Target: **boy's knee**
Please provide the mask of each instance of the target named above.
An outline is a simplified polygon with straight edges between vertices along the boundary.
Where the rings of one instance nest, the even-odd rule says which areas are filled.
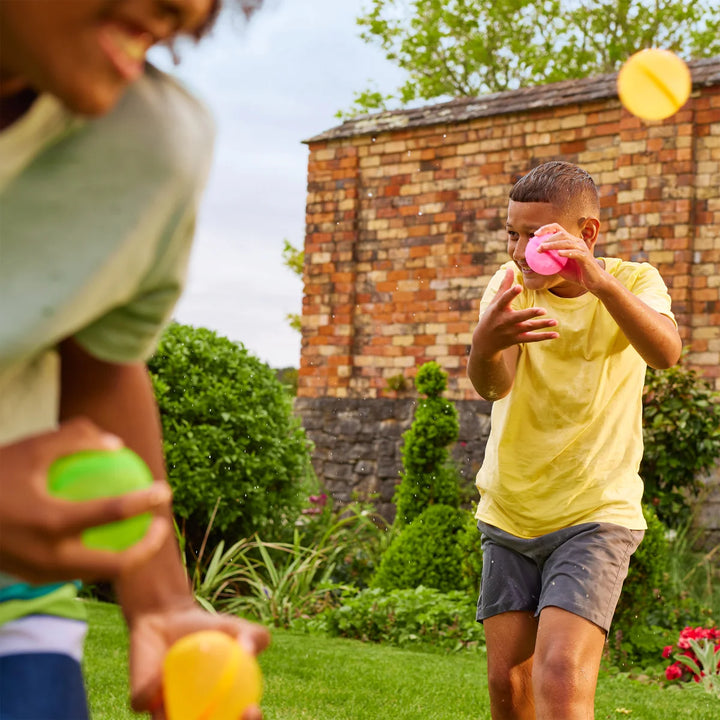
[[[491,697],[498,701],[502,701],[512,706],[523,703],[527,699],[532,698],[532,676],[529,668],[524,667],[510,667],[502,666],[488,669],[488,684]]]
[[[536,658],[533,674],[533,689],[536,702],[541,706],[551,706],[559,709],[575,706],[584,702],[586,698],[594,697],[596,682],[596,670],[593,664],[584,662],[580,656],[561,650],[554,652],[549,652],[542,659]]]

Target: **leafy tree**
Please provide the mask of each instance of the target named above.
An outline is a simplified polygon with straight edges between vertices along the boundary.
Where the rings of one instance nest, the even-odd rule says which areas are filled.
[[[313,477],[310,462],[310,444],[297,418],[292,414],[292,399],[271,368],[253,356],[243,347],[209,330],[174,323],[167,328],[149,365],[162,419],[166,460],[170,482],[173,488],[175,515],[185,527],[186,538],[196,553],[213,515],[211,547],[231,531],[233,540],[258,532],[272,537],[273,528],[289,517],[294,520],[306,498],[308,484]]]
[[[282,252],[283,264],[297,276],[302,278],[304,270],[304,251],[295,247],[285,238]],[[292,329],[301,332],[302,327],[300,314],[296,313],[287,313],[286,319]]]
[[[409,74],[407,81],[393,93],[385,95],[371,88],[355,94],[353,112],[363,112],[387,108],[389,103],[403,104],[440,97],[472,96],[615,71],[628,56],[643,47],[665,47],[685,58],[711,57],[720,53],[720,17],[715,0],[595,0],[396,0],[371,0],[369,7],[357,20],[363,41],[381,48],[387,58]]]

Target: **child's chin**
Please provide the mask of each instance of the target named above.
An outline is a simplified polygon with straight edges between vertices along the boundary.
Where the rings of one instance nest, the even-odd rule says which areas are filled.
[[[88,90],[80,88],[76,91],[63,94],[60,98],[64,105],[74,114],[90,117],[97,117],[107,114],[116,106],[126,88],[123,84],[109,86],[95,87]]]
[[[550,288],[557,282],[557,275],[542,275],[535,273],[530,274],[523,274],[523,284],[527,289],[536,290],[541,290]]]

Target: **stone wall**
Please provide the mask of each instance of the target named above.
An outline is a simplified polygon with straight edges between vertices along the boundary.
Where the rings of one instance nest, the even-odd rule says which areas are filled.
[[[326,489],[342,505],[355,498],[372,501],[380,514],[388,521],[393,521],[395,509],[392,500],[402,467],[402,433],[409,428],[413,418],[416,402],[414,398],[352,399],[347,400],[333,398],[311,399],[298,398],[294,409],[302,419],[306,432],[315,445],[313,464]],[[477,500],[474,479],[482,461],[490,424],[490,404],[482,400],[454,402],[459,416],[460,431],[458,442],[453,446],[452,457],[462,477],[463,495],[467,502]]]
[[[418,366],[435,359],[449,375],[448,399],[471,405],[479,401],[465,374],[465,363],[481,295],[493,273],[507,257],[504,229],[508,192],[514,181],[532,167],[547,160],[562,159],[577,163],[591,172],[601,191],[601,232],[598,253],[651,263],[659,268],[669,287],[689,363],[720,388],[720,58],[692,62],[693,92],[686,106],[664,122],[645,123],[623,109],[618,101],[614,74],[353,119],[307,141],[309,147],[301,365],[299,373],[298,410],[318,447],[315,458],[318,474],[338,496],[346,497],[354,489],[369,489],[388,502],[399,455],[390,455],[389,438],[396,442],[411,413],[406,400],[397,399],[396,387],[411,384]],[[361,435],[336,433],[338,418]],[[477,447],[466,465],[479,466],[483,448]],[[720,529],[718,512],[706,522]]]

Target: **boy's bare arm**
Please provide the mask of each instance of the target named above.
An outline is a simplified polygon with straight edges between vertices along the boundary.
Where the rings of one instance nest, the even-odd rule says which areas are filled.
[[[522,290],[521,285],[513,285],[514,271],[508,269],[497,293],[482,316],[474,331],[467,369],[468,376],[479,395],[490,402],[506,396],[513,385],[520,343],[537,342],[558,338],[558,333],[547,329],[558,324],[554,319],[544,317],[545,309],[533,308],[517,311],[511,308],[512,301]]]
[[[161,425],[149,375],[144,364],[117,364],[103,362],[91,356],[70,339],[61,345],[62,370],[61,419],[84,417],[90,419],[100,427],[120,437],[128,447],[138,453],[148,465],[155,479],[165,479],[166,475],[162,445]],[[116,588],[127,604],[127,610],[132,611],[136,603],[152,607],[174,597],[190,599],[186,575],[180,559],[174,533],[170,532],[161,550],[153,559],[123,578]],[[136,588],[142,588],[142,597],[133,598]],[[172,527],[171,511],[167,510],[167,519]]]
[[[161,694],[161,668],[165,653],[177,639],[195,630],[216,629],[235,637],[251,652],[258,653],[269,644],[269,634],[262,626],[231,616],[205,612],[195,603],[182,562],[177,541],[172,531],[156,554],[141,565],[133,567],[115,582],[115,589],[130,632],[130,673],[133,708],[137,711],[152,711],[153,719],[163,717]],[[80,415],[91,419],[99,426],[119,436],[146,461],[156,478],[165,478],[161,425],[149,375],[144,364],[119,365],[100,361],[92,357],[71,340],[62,344],[62,384],[61,413],[67,417]],[[244,714],[242,720],[259,720],[262,716],[259,708],[251,707]],[[167,522],[172,523],[171,510],[167,510]]]
[[[552,239],[542,243],[541,247],[554,250],[575,262],[567,264],[560,274],[584,287],[602,302],[630,342],[647,364],[656,369],[669,368],[679,360],[682,348],[681,338],[673,321],[650,307],[606,271],[593,256],[591,251],[581,239],[573,236],[556,223],[538,228],[537,234],[555,233]]]
[[[675,365],[681,356],[682,342],[674,322],[668,317],[651,308],[608,273],[604,273],[603,279],[591,290],[605,306],[633,346],[649,366],[658,369],[664,369]]]

